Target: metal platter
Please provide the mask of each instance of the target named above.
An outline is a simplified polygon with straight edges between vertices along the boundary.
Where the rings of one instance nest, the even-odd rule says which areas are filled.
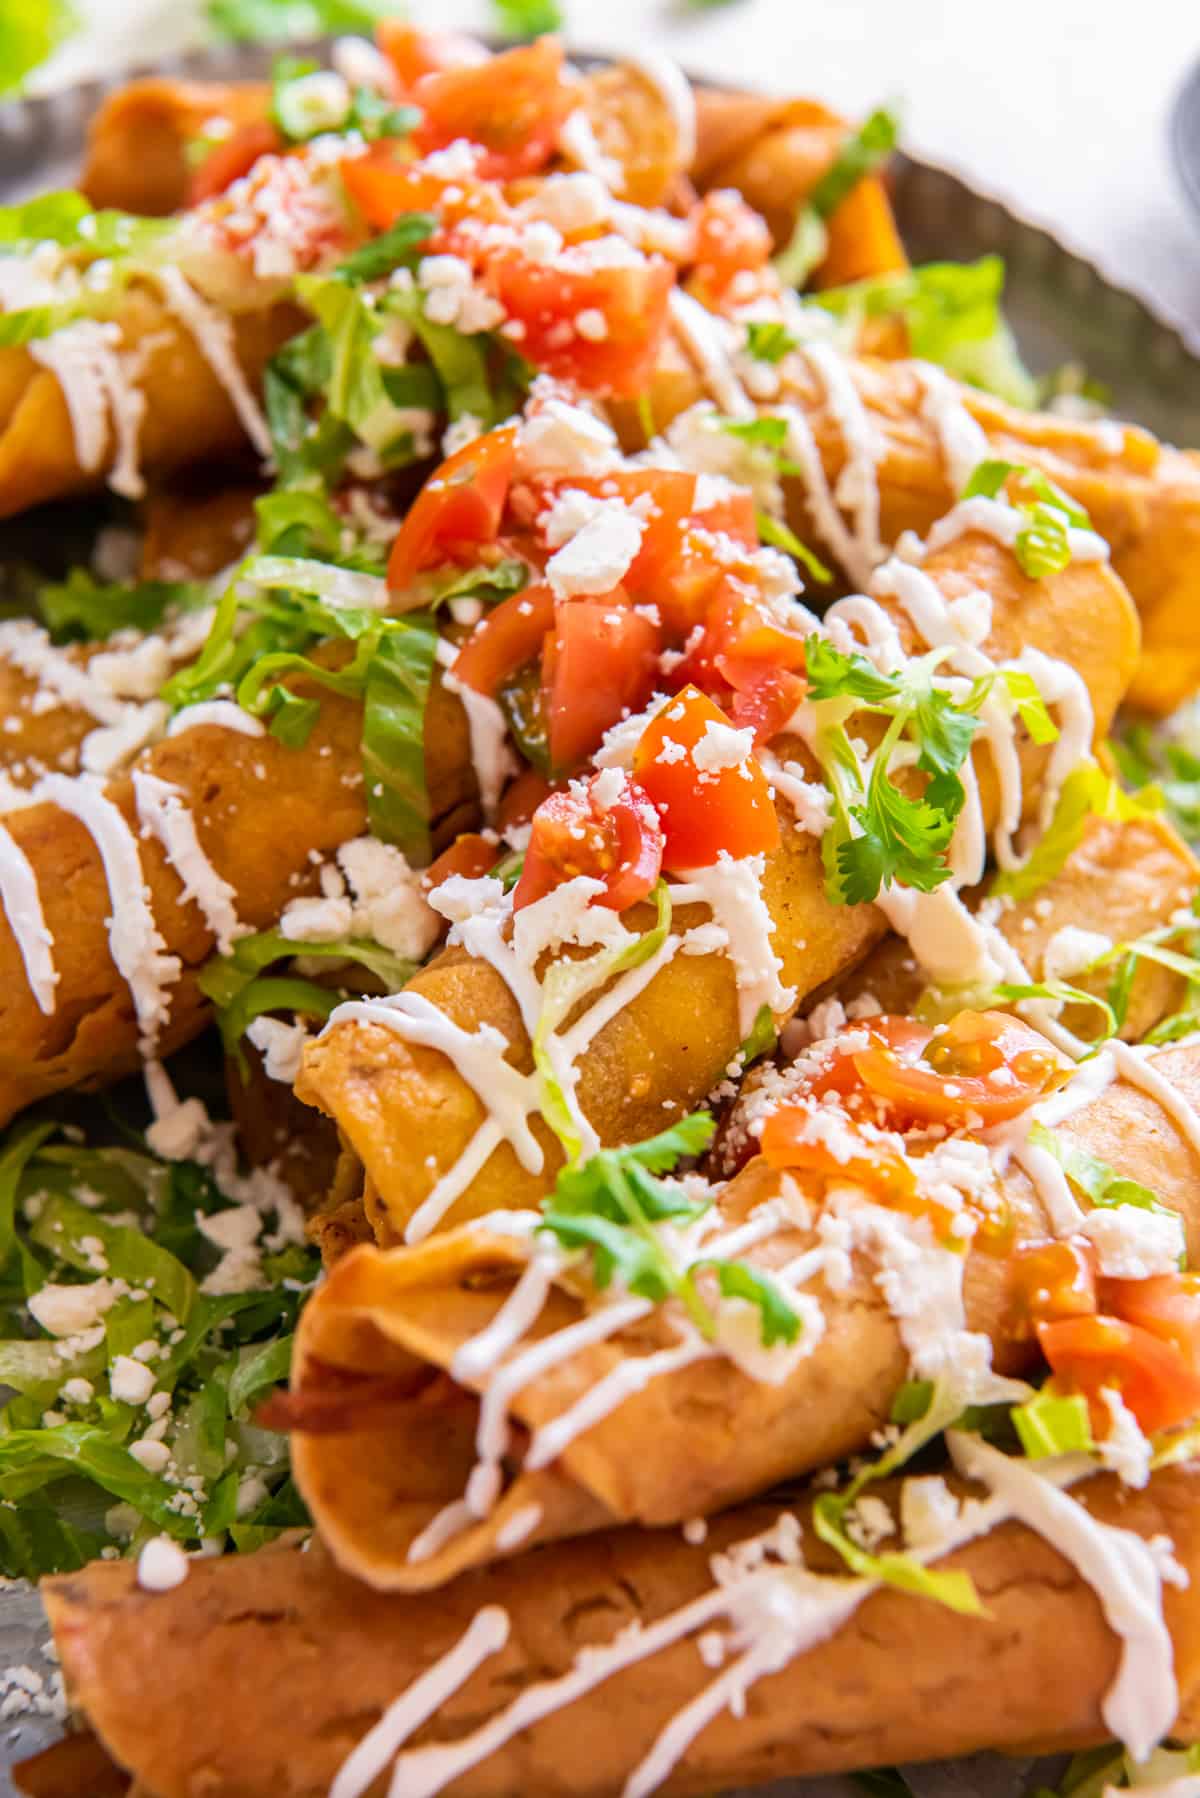
[[[1002,255],[1007,266],[1006,312],[1028,364],[1038,373],[1076,362],[1111,392],[1114,412],[1180,445],[1200,445],[1200,339],[1132,287],[1109,278],[1045,227],[1030,221],[948,169],[903,156],[896,158],[893,198],[903,238],[914,262]],[[32,193],[75,184],[88,122],[103,97],[130,77],[128,73],[81,84],[55,94],[0,106],[0,204]],[[1057,1764],[982,1755],[963,1761],[903,1769],[916,1798],[1015,1798],[1054,1778]],[[49,1682],[54,1666],[45,1658],[48,1630],[37,1594],[17,1581],[0,1584],[0,1667],[27,1665]],[[267,74],[276,51],[262,47],[227,46],[186,53],[157,63],[152,72],[195,79],[246,79]],[[34,1714],[0,1723],[0,1798],[17,1798],[6,1769],[56,1739],[62,1728],[47,1717]],[[787,1782],[732,1798],[859,1798],[865,1789],[847,1778]],[[1194,127],[1196,180],[1191,192],[1200,210],[1200,69],[1182,92],[1172,125],[1177,155],[1185,122]]]

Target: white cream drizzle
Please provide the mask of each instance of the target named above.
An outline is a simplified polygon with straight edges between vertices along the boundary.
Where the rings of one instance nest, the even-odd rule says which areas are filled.
[[[960,494],[977,467],[989,457],[990,449],[986,435],[963,403],[960,387],[942,369],[932,364],[917,360],[910,365],[921,389],[921,415],[934,429],[954,494]]]
[[[272,450],[271,435],[266,419],[247,381],[238,357],[232,322],[229,315],[204,301],[176,266],[164,264],[155,267],[153,273],[169,309],[180,319],[218,382],[224,389],[248,439],[261,457],[269,460]]]
[[[216,941],[217,953],[228,955],[237,939],[251,929],[237,919],[237,891],[216,871],[199,842],[195,820],[178,788],[143,770],[135,770],[132,777],[139,821],[157,839],[182,883],[181,900],[196,903]]]
[[[719,1559],[728,1572],[724,1583],[653,1623],[622,1630],[608,1643],[582,1649],[567,1673],[527,1688],[468,1735],[400,1753],[394,1765],[390,1798],[430,1798],[541,1720],[583,1698],[610,1678],[715,1623],[726,1622],[739,1657],[670,1720],[624,1787],[623,1798],[645,1798],[665,1780],[704,1726],[732,1704],[736,1715],[756,1680],[787,1665],[838,1631],[881,1582],[816,1575],[802,1565],[763,1564],[761,1555],[743,1572],[733,1552]],[[1153,1606],[1160,1579],[1151,1549],[1129,1532],[1100,1523],[1059,1490],[1096,1472],[1094,1464],[1077,1457],[1030,1466],[1008,1460],[974,1439],[952,1439],[966,1471],[991,1489],[989,1498],[965,1505],[939,1540],[910,1552],[922,1565],[938,1561],[1014,1516],[1044,1534],[1098,1593],[1110,1626],[1122,1642],[1122,1666],[1103,1704],[1106,1719],[1142,1757],[1169,1728],[1177,1703],[1168,1632]],[[475,1666],[460,1667],[458,1645],[409,1689],[409,1699],[431,1678],[443,1689],[450,1668],[457,1676],[450,1690],[461,1690]],[[365,1756],[354,1779],[335,1787],[331,1798],[361,1798],[381,1763]],[[404,1740],[433,1713],[418,1699],[406,1730],[388,1731],[389,1749],[403,1748]]]
[[[34,801],[52,803],[76,818],[92,837],[101,858],[110,895],[111,913],[108,922],[108,940],[113,962],[130,989],[138,1021],[141,1051],[146,1058],[154,1055],[159,1032],[170,1014],[169,990],[182,973],[179,959],[169,953],[154,918],[135,837],[121,812],[90,777],[71,778],[60,774],[45,775],[34,790]]]
[[[46,923],[36,874],[29,860],[8,829],[0,824],[0,901],[22,959],[29,986],[37,1005],[44,1015],[53,1015],[56,1005],[56,989],[60,976],[53,959],[54,938]]]
[[[471,759],[479,790],[480,804],[486,820],[490,821],[495,817],[501,795],[507,782],[520,772],[521,764],[510,746],[507,721],[502,710],[495,700],[458,680],[452,671],[459,652],[453,645],[439,638],[436,651],[438,663],[443,667],[443,685],[446,691],[458,698],[463,707],[467,722]]]
[[[935,553],[965,535],[976,532],[986,535],[1004,547],[1012,549],[1019,535],[1027,528],[1028,520],[1022,511],[1001,499],[976,495],[959,502],[932,526],[925,541],[924,554]],[[1072,560],[1082,562],[1109,561],[1108,542],[1096,532],[1067,525],[1065,532]]]
[[[173,715],[167,727],[166,734],[170,738],[196,727],[208,726],[226,729],[251,738],[262,738],[267,734],[263,722],[230,699],[215,699],[195,703],[182,708]]]
[[[733,360],[732,328],[682,289],[676,287],[671,290],[669,303],[672,322],[684,348],[716,404],[730,418],[748,422],[757,417],[757,410],[737,375]]]

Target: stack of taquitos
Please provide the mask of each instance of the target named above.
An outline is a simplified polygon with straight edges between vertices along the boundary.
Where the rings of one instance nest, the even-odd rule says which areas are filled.
[[[409,1731],[396,1715],[390,1744],[413,1739],[396,1790],[428,1798],[447,1784],[457,1798],[614,1798],[672,1720],[722,1678],[713,1668],[722,1649],[709,1557],[766,1533],[792,1557],[779,1505],[755,1504],[715,1521],[702,1547],[671,1533],[628,1530],[549,1547],[416,1598],[375,1593],[335,1567],[320,1543],[281,1545],[244,1560],[199,1560],[172,1592],[140,1590],[133,1566],[98,1564],[43,1587],[68,1687],[110,1754],[155,1798],[320,1798],[365,1793],[368,1776],[332,1784],[364,1734],[410,1689]],[[890,1588],[846,1593],[848,1618],[831,1616],[827,1638],[790,1658],[781,1635],[778,1656],[737,1705],[712,1703],[712,1720],[659,1757],[665,1798],[778,1779],[994,1749],[1080,1749],[1108,1739],[1104,1710],[1125,1646],[1074,1561],[1026,1524],[1007,1521],[938,1562],[971,1577],[986,1614],[969,1617]],[[1169,1537],[1181,1576],[1162,1591],[1179,1702],[1173,1735],[1196,1740],[1200,1683],[1200,1505],[1194,1468],[1158,1471],[1143,1492],[1130,1492],[1106,1475],[1075,1488],[1084,1511],[1141,1543]],[[484,1612],[482,1652],[433,1690],[415,1691]],[[616,1672],[595,1661],[570,1704],[548,1684],[583,1666],[576,1656],[615,1644]],[[790,1568],[758,1576],[786,1624]],[[804,1528],[804,1558],[823,1573],[835,1569],[834,1557]],[[690,1627],[664,1624],[692,1603],[706,1606]],[[31,1783],[27,1789],[66,1798],[65,1788]],[[372,1763],[386,1780],[387,1748]],[[422,1755],[442,1745],[447,1759]]]
[[[368,1208],[379,1241],[401,1241],[409,1220],[440,1178],[458,1159],[485,1115],[481,1100],[439,1051],[406,1045],[390,1031],[369,1023],[336,1022],[308,1049],[297,1091],[332,1116],[368,1170]],[[735,969],[726,955],[698,954],[675,958],[599,1032],[580,1062],[579,1101],[603,1142],[628,1141],[654,1134],[669,1117],[690,1109],[717,1084],[742,1040]],[[929,557],[924,570],[947,599],[980,587],[992,595],[992,632],[985,649],[998,659],[1037,645],[1073,666],[1090,692],[1097,738],[1103,737],[1133,666],[1137,626],[1122,585],[1102,563],[1076,563],[1059,574],[1034,583],[1022,575],[1011,553],[986,537],[971,533]],[[887,932],[883,912],[868,906],[832,906],[826,897],[819,839],[789,827],[790,812],[781,804],[782,846],[767,858],[763,889],[784,985],[795,990],[797,1003],[850,966]],[[507,1038],[511,1059],[527,1070],[529,1050],[515,999],[492,966],[451,948],[414,978],[409,988],[468,1031],[487,1021]],[[540,1118],[532,1123],[548,1155],[544,1175],[530,1174],[505,1142],[490,1158],[449,1212],[451,1221],[539,1199],[558,1165],[557,1147]],[[1046,753],[1025,741],[1019,748],[1031,807]],[[987,753],[975,753],[985,813],[995,808],[994,776]],[[914,635],[898,604],[882,599],[910,645]],[[415,1132],[428,1136],[426,1156],[410,1154]]]
[[[530,1258],[529,1242],[489,1227],[486,1218],[407,1249],[359,1248],[337,1264],[301,1319],[294,1373],[294,1471],[324,1538],[343,1567],[385,1590],[419,1590],[507,1551],[624,1522],[664,1525],[707,1514],[866,1447],[910,1369],[903,1331],[876,1281],[871,1252],[856,1258],[852,1283],[820,1290],[824,1321],[809,1347],[806,1317],[795,1360],[745,1373],[722,1351],[686,1363],[670,1318],[655,1310],[529,1374],[507,1397],[521,1446],[513,1446],[501,1495],[487,1517],[463,1515],[442,1546],[422,1537],[442,1507],[462,1498],[477,1455],[480,1398],[504,1366],[455,1359],[494,1323]],[[1063,1137],[1145,1184],[1182,1219],[1193,1255],[1200,1246],[1200,1152],[1172,1114],[1135,1085],[1115,1084],[1060,1126]],[[1012,1307],[1009,1258],[1012,1247],[1055,1234],[1045,1198],[1018,1164],[998,1179],[996,1214],[1004,1218],[1004,1253],[982,1232],[963,1272],[965,1328],[989,1337],[1001,1373],[1021,1372],[1037,1360],[1036,1344]],[[775,1273],[821,1245],[822,1179],[776,1171],[758,1157],[717,1194],[718,1233],[735,1232],[769,1199],[784,1206],[780,1227],[741,1253],[756,1267]],[[543,1308],[513,1352],[514,1359],[590,1313],[574,1281],[556,1276]],[[587,1394],[655,1354],[667,1362],[648,1379],[588,1426]],[[1200,1049],[1185,1047],[1159,1052],[1152,1065],[1189,1102],[1200,1100]],[[551,1428],[578,1404],[584,1407],[573,1429]],[[534,1468],[521,1465],[526,1447],[541,1435]]]

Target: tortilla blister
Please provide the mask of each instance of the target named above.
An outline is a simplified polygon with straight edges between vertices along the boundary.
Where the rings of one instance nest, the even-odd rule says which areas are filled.
[[[1007,264],[1006,311],[1028,363],[1038,373],[1075,361],[1112,391],[1114,411],[1174,443],[1200,442],[1200,337],[1173,321],[1123,279],[1119,285],[1044,229],[1018,216],[999,199],[984,195],[947,169],[900,155],[894,159],[893,201],[904,240],[914,263],[1000,254]],[[10,203],[37,191],[75,185],[88,121],[105,95],[131,77],[125,72],[56,94],[0,106],[0,203]],[[1061,1761],[1036,1762],[981,1755],[966,1760],[903,1769],[915,1798],[1022,1798],[1039,1784],[1053,1783]],[[28,1665],[50,1682],[52,1667],[43,1653],[49,1629],[37,1595],[17,1581],[0,1590],[0,1667]],[[202,79],[254,78],[268,74],[274,51],[261,47],[229,46],[193,51],[159,62],[153,72]],[[7,1723],[0,1734],[0,1798],[17,1798],[6,1769],[58,1738],[62,1725],[34,1713]],[[851,1778],[785,1781],[730,1798],[851,1798],[867,1789]],[[5,565],[19,536],[23,558],[38,541],[36,529],[6,527],[0,550],[0,604],[9,597]],[[83,504],[72,507],[85,528],[96,508]],[[52,528],[61,557],[62,507]]]

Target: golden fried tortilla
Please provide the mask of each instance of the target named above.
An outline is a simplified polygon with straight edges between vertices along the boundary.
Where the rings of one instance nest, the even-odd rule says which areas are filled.
[[[384,1246],[402,1240],[407,1222],[468,1143],[486,1114],[479,1098],[439,1051],[409,1045],[378,1024],[336,1023],[308,1048],[296,1092],[331,1115],[368,1170],[376,1198],[371,1214],[377,1238]],[[730,961],[722,955],[688,955],[675,958],[599,1032],[580,1063],[579,1100],[603,1142],[628,1141],[655,1134],[670,1119],[690,1110],[717,1084],[741,1041],[735,975]],[[987,647],[999,659],[1036,644],[1077,668],[1091,693],[1098,738],[1103,737],[1134,662],[1137,625],[1122,585],[1104,564],[1076,564],[1046,581],[1029,582],[1008,552],[989,538],[973,535],[959,539],[927,561],[927,572],[949,596],[982,586],[993,595],[993,631]],[[819,840],[789,827],[786,810],[782,846],[767,859],[763,893],[772,921],[784,985],[796,989],[797,1003],[851,966],[887,933],[885,919],[874,906],[833,907],[826,898]],[[498,972],[452,947],[416,976],[410,986],[468,1031],[487,1021],[500,1030],[512,1046],[509,1059],[525,1070],[532,1065],[516,1002]],[[448,1214],[449,1222],[538,1201],[558,1166],[556,1145],[541,1119],[533,1120],[548,1157],[543,1175],[525,1171],[506,1142],[494,1153]],[[1028,803],[1034,803],[1045,754],[1026,742],[1021,748]],[[994,806],[994,776],[988,756],[976,754],[985,812]]]
[[[775,1526],[781,1506],[758,1503],[715,1519],[702,1546],[689,1546],[677,1531],[626,1530],[539,1550],[416,1598],[378,1593],[338,1570],[320,1543],[283,1545],[243,1559],[194,1560],[183,1584],[164,1594],[139,1589],[131,1563],[99,1563],[42,1587],[69,1691],[114,1760],[159,1798],[322,1798],[351,1750],[399,1697],[461,1639],[483,1606],[502,1607],[511,1623],[508,1639],[412,1738],[415,1747],[462,1740],[535,1685],[567,1673],[581,1648],[609,1644],[621,1630],[648,1626],[713,1591],[709,1556]],[[1108,1739],[1100,1708],[1117,1671],[1120,1649],[1095,1594],[1069,1562],[1028,1526],[1007,1522],[939,1563],[970,1575],[986,1613],[970,1617],[888,1587],[872,1593],[830,1637],[751,1686],[743,1715],[722,1707],[658,1788],[666,1798],[696,1798],[731,1786],[993,1750],[1082,1749]],[[607,1678],[587,1695],[535,1722],[453,1780],[453,1798],[614,1798],[670,1720],[716,1678],[690,1636]],[[1200,1504],[1194,1467],[1160,1470],[1140,1493],[1102,1475],[1073,1491],[1090,1514],[1144,1538],[1166,1535],[1191,1584],[1163,1587],[1180,1703],[1175,1734],[1186,1742],[1200,1733]],[[806,1528],[804,1558],[818,1572],[843,1571]]]

